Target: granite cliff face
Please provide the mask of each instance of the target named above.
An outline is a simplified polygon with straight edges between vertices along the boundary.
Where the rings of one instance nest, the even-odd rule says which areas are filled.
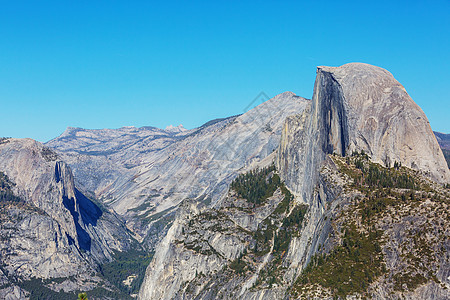
[[[31,139],[3,139],[0,145],[0,172],[2,172],[2,194],[10,196],[1,200],[1,226],[0,230],[1,238],[0,244],[2,271],[8,283],[2,284],[3,288],[16,285],[23,286],[23,282],[37,278],[49,280],[50,287],[52,278],[67,278],[62,285],[59,281],[59,287],[67,291],[79,289],[89,290],[98,285],[100,279],[95,276],[97,265],[111,259],[112,250],[123,250],[129,247],[131,237],[119,217],[105,209],[101,208],[85,196],[75,187],[72,173],[68,165],[61,161],[54,151]]]
[[[397,161],[410,168],[427,172],[430,177],[439,182],[448,182],[450,178],[449,170],[445,168],[444,160],[427,118],[419,106],[413,102],[402,85],[387,71],[378,67],[365,64],[348,64],[337,68],[325,67],[318,67],[318,84],[324,86],[319,90],[328,92],[317,96],[324,98],[329,97],[330,92],[339,94],[339,97],[333,97],[333,100],[342,99],[342,115],[330,113],[329,119],[332,137],[328,144],[330,148],[340,154],[344,151],[365,150],[371,157],[372,161],[391,166]],[[342,123],[340,132],[336,122]],[[326,109],[321,112],[326,114]],[[344,145],[345,141],[349,145]]]
[[[417,171],[426,178],[441,183],[448,183],[450,178],[444,157],[424,113],[412,100],[401,85],[386,70],[366,64],[353,63],[338,67],[318,67],[312,103],[302,114],[287,118],[283,132],[276,162],[281,177],[285,182],[287,187],[303,202],[309,204],[310,214],[307,225],[296,246],[289,248],[299,268],[306,265],[332,233],[329,216],[340,212],[336,207],[343,198],[338,197],[347,183],[335,176],[332,181],[340,184],[327,183],[327,175],[323,168],[331,163],[326,162],[327,155],[334,154],[341,156],[350,156],[355,152],[365,151],[373,162],[389,168],[394,166],[395,162]]]
[[[261,299],[280,299],[301,296],[327,298],[337,295],[332,288],[302,290],[302,271],[318,255],[326,256],[344,242],[337,230],[344,222],[341,218],[345,208],[351,210],[356,219],[360,212],[359,199],[370,201],[385,193],[388,200],[385,204],[395,216],[395,204],[401,195],[421,188],[417,185],[403,187],[403,178],[415,178],[416,182],[429,182],[434,188],[427,194],[420,194],[422,198],[448,199],[448,195],[440,184],[449,182],[449,173],[442,153],[424,114],[390,73],[380,68],[364,64],[349,64],[338,68],[318,67],[312,102],[306,103],[303,111],[287,117],[282,130],[281,142],[273,157],[277,172],[293,197],[279,209],[283,197],[273,193],[275,204],[269,201],[260,206],[248,206],[245,198],[236,197],[232,187],[227,195],[208,208],[191,203],[179,213],[167,235],[158,247],[140,291],[140,299],[214,299],[218,298]],[[415,245],[412,233],[409,239],[385,236],[391,246],[377,248],[373,255],[384,255],[383,262],[393,266],[389,273],[370,275],[364,284],[371,285],[371,295],[384,298],[390,295],[395,298],[403,296],[413,299],[426,295],[439,298],[448,294],[442,288],[447,285],[448,261],[439,250],[443,246],[437,241],[428,241],[433,248],[430,260],[431,273],[425,276],[411,261],[401,259],[389,252],[392,246],[403,242]],[[338,158],[331,158],[332,153],[339,157],[350,157],[356,153],[364,158],[352,158],[347,164],[393,176],[393,182],[380,186],[371,181],[361,183],[369,192],[366,196],[349,184],[353,180],[364,180],[350,177]],[[403,228],[416,233],[420,228],[404,224],[412,217],[407,211],[398,221],[391,215],[372,225],[384,232],[394,225],[396,234]],[[414,276],[424,276],[426,284],[419,289],[408,280],[402,285],[402,268],[409,265]],[[421,214],[434,205],[445,211],[446,201],[424,205],[417,213]],[[424,222],[436,223],[439,230],[443,230],[440,219],[429,216]],[[258,238],[264,235],[264,252],[259,252]],[[399,175],[391,168],[400,164],[405,167]],[[448,232],[443,235],[444,246],[448,241]],[[305,204],[308,213],[299,214]],[[216,228],[213,224],[225,224],[225,228]],[[362,220],[360,230],[368,230]],[[371,162],[363,163],[359,160],[367,158]],[[368,295],[355,289],[357,295]],[[388,186],[398,188],[395,193]],[[307,277],[304,286],[309,286]],[[223,242],[214,244],[215,239]],[[433,264],[442,259],[443,263]]]
[[[139,295],[139,299],[177,299],[188,298],[211,299],[219,297],[228,299],[248,294],[248,289],[254,285],[260,271],[268,262],[272,251],[268,239],[273,239],[275,230],[273,226],[277,226],[287,213],[292,199],[282,185],[274,184],[273,190],[263,202],[259,204],[250,203],[232,189],[221,202],[213,207],[209,207],[194,201],[185,201],[178,212],[174,223],[166,236],[157,248],[154,259],[149,267]],[[260,175],[262,180],[274,180],[273,170],[270,172],[270,165],[273,157],[257,166],[269,171]],[[249,263],[242,261],[244,253],[252,253],[253,260]],[[242,263],[242,274],[235,272],[233,268],[240,268]],[[251,269],[253,276],[245,276]],[[256,291],[252,296],[264,295]]]
[[[96,196],[118,213],[126,218],[130,227],[148,242],[162,232],[161,228],[168,221],[154,222],[164,216],[170,215],[181,201],[187,199],[202,199],[213,204],[226,194],[230,182],[240,172],[251,167],[271,154],[278,146],[284,121],[287,116],[301,112],[309,101],[286,91],[241,115],[224,119],[213,120],[196,129],[188,130],[162,130],[154,128],[133,128],[127,127],[116,130],[91,130],[69,129],[62,135],[46,144],[58,152],[72,167],[77,181],[85,188],[94,191]]]
[[[400,83],[386,70],[366,64],[354,63],[335,68],[331,67],[318,67],[312,103],[311,113],[291,117],[286,121],[277,164],[288,186],[296,192],[307,191],[313,178],[303,180],[303,177],[318,171],[318,167],[325,154],[337,153],[344,156],[356,151],[365,150],[374,161],[391,167],[397,161],[410,168],[423,171],[435,180],[444,183],[450,180],[449,170],[445,166],[445,159],[423,111],[414,103]]]
[[[180,126],[161,129],[152,127],[91,130],[70,127],[59,137],[43,145],[32,140],[0,139],[0,295],[11,295],[10,299],[23,299],[30,296],[31,286],[42,285],[52,292],[101,289],[109,293],[132,291],[125,286],[141,275],[130,273],[123,278],[113,272],[114,286],[102,274],[102,264],[119,257],[116,253],[137,246],[129,230],[154,257],[147,269],[138,297],[142,299],[276,299],[358,297],[409,299],[450,297],[449,232],[447,228],[450,175],[442,152],[424,114],[390,73],[378,67],[357,63],[337,67],[318,67],[312,101],[285,92],[241,115],[211,121],[198,128],[187,130]],[[133,265],[150,259],[140,249],[130,257],[120,258]],[[130,295],[114,294],[127,300]]]
[[[412,100],[401,85],[386,70],[366,64],[354,63],[335,68],[331,67],[318,67],[311,106],[306,109],[303,114],[289,117],[286,120],[276,162],[281,177],[285,182],[287,187],[304,202],[309,204],[312,210],[308,227],[310,232],[304,236],[303,244],[308,239],[312,244],[296,253],[297,261],[308,262],[320,244],[319,240],[325,238],[328,233],[323,221],[323,214],[329,204],[327,203],[335,192],[327,190],[320,173],[326,155],[335,153],[342,156],[349,156],[354,152],[365,151],[374,162],[390,167],[396,162],[423,173],[426,177],[441,183],[449,183],[449,174],[444,157],[424,113]]]

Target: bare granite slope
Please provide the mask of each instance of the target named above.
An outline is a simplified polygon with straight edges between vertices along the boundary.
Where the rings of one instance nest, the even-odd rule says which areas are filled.
[[[219,199],[216,204],[208,208],[187,201],[168,233],[156,250],[155,258],[149,267],[140,292],[140,299],[232,299],[285,299],[299,296],[290,288],[298,288],[305,295],[297,280],[316,253],[327,253],[342,242],[334,228],[344,206],[350,204],[359,193],[351,191],[348,186],[353,182],[330,156],[334,153],[342,159],[362,150],[369,155],[371,163],[378,163],[387,170],[398,163],[414,171],[418,178],[427,178],[437,182],[435,191],[418,194],[425,199],[432,197],[447,197],[440,184],[448,182],[449,175],[444,158],[424,113],[410,98],[403,87],[387,71],[377,67],[357,63],[336,68],[318,67],[312,102],[305,103],[304,109],[296,114],[288,115],[282,128],[281,141],[274,157],[277,171],[289,190],[294,194],[293,201],[276,209],[267,202],[263,209],[257,207],[249,208],[241,199],[234,197],[232,188],[227,197]],[[449,263],[433,264],[433,274],[438,274],[437,279],[425,279],[426,285],[416,292],[410,290],[407,297],[413,299],[426,295],[437,297],[447,294],[439,284],[443,286]],[[405,287],[391,287],[404,276],[399,266],[373,286],[373,296],[385,297],[390,293],[400,298]],[[307,298],[332,298],[334,291],[325,288],[322,292],[304,290]],[[307,204],[308,210],[305,219],[293,227],[291,221],[302,206]],[[387,263],[395,265],[400,261],[390,255],[387,247],[376,251],[386,251]],[[363,188],[373,188],[371,197],[378,197],[380,191],[371,185]],[[398,243],[397,236],[386,236],[390,243]],[[440,219],[430,215],[429,222],[440,224]],[[276,237],[289,237],[285,244]],[[258,241],[264,240],[262,253]],[[391,198],[399,197],[404,189],[400,191]],[[419,229],[411,225],[408,230],[414,231]],[[268,211],[269,215],[262,216],[261,211]],[[440,245],[437,241],[434,248],[439,249]],[[411,218],[406,210],[405,219]],[[440,259],[437,251],[433,258]],[[217,239],[224,241],[215,245]],[[424,204],[424,210],[429,208]]]
[[[445,165],[445,160],[431,128],[428,120],[421,108],[413,101],[404,88],[389,72],[381,68],[361,63],[351,63],[336,68],[330,67],[318,67],[318,79],[323,86],[322,90],[328,90],[340,96],[332,100],[342,99],[343,111],[336,111],[337,115],[332,112],[329,119],[332,139],[329,143],[333,150],[340,154],[344,151],[365,150],[371,157],[373,161],[392,166],[397,161],[410,168],[427,172],[435,180],[441,182],[450,182],[450,174]],[[344,126],[340,133],[336,122],[340,122]],[[327,93],[319,96],[328,97]]]
[[[0,146],[0,172],[2,172],[4,189],[12,195],[1,202],[0,246],[2,270],[11,280],[29,280],[35,278],[77,278],[74,283],[67,282],[66,287],[92,289],[100,280],[94,276],[90,278],[85,276],[95,273],[96,265],[110,259],[113,250],[128,249],[131,238],[121,220],[114,214],[101,208],[81,193],[75,186],[71,170],[52,150],[31,139],[2,139]],[[81,281],[78,276],[86,278]]]
[[[62,135],[46,144],[57,151],[71,166],[74,170],[76,181],[89,190],[120,214],[126,217],[131,228],[143,236],[147,235],[151,224],[159,218],[174,210],[181,201],[188,198],[201,199],[214,203],[226,193],[229,184],[236,174],[262,160],[273,152],[278,146],[284,121],[287,116],[301,112],[309,101],[290,92],[286,92],[271,99],[242,115],[211,121],[198,128],[190,130],[164,130],[153,128],[140,128],[126,127],[115,130],[86,130],[70,128]]]

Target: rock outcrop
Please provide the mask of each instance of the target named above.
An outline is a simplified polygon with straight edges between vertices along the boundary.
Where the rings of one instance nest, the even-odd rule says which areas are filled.
[[[147,270],[139,295],[140,299],[289,299],[303,296],[328,298],[341,295],[405,298],[444,298],[449,296],[448,231],[444,224],[447,219],[450,172],[426,116],[389,72],[366,64],[355,63],[337,67],[318,67],[312,102],[288,92],[283,93],[241,115],[211,121],[198,128],[187,130],[181,126],[168,126],[165,130],[152,127],[91,130],[71,128],[45,146],[30,139],[0,139],[0,295],[10,295],[10,300],[35,296],[30,288],[38,283],[55,292],[93,289],[108,283],[98,275],[99,265],[112,259],[114,251],[128,250],[133,240],[128,229],[155,255]],[[314,267],[342,265],[342,260],[366,268],[362,276],[344,278],[333,273],[345,286],[332,285],[319,277],[333,268],[314,274]],[[345,259],[333,262],[335,255],[342,255]],[[102,287],[112,293],[116,290],[110,285]],[[135,273],[126,278],[138,278]],[[436,135],[441,143],[444,136]]]
[[[129,247],[131,238],[122,221],[117,215],[97,205],[76,188],[71,170],[52,150],[31,139],[5,139],[0,145],[0,170],[3,182],[2,186],[4,195],[10,195],[0,201],[1,211],[0,245],[2,270],[9,280],[22,282],[36,278],[47,279],[56,278],[83,277],[84,285],[79,282],[71,285],[76,289],[97,284],[99,279],[94,276],[90,279],[84,276],[96,273],[97,265],[111,259],[112,250],[123,250]]]
[[[434,133],[439,144],[441,148],[441,149],[450,151],[450,134],[446,134],[438,132],[434,132]]]
[[[338,67],[318,67],[311,107],[306,109],[304,113],[287,118],[283,132],[276,162],[281,177],[285,182],[288,188],[311,208],[307,226],[297,242],[291,243],[290,252],[293,258],[292,266],[297,265],[300,269],[307,264],[312,256],[329,236],[330,228],[324,220],[325,210],[335,207],[334,199],[339,192],[334,188],[330,189],[324,182],[321,173],[327,155],[334,153],[341,156],[350,156],[354,152],[366,151],[372,161],[389,167],[393,166],[395,162],[421,172],[424,176],[441,183],[449,182],[449,174],[444,157],[424,113],[412,100],[403,88],[388,71],[371,65],[354,63]]]
[[[211,121],[198,128],[187,131],[164,130],[147,127],[138,129],[127,127],[116,130],[91,130],[69,129],[62,135],[46,144],[58,152],[73,168],[76,180],[87,189],[94,191],[97,197],[127,219],[129,226],[148,241],[163,231],[156,221],[174,211],[179,203],[185,199],[202,199],[213,204],[226,194],[230,182],[238,173],[250,168],[273,152],[278,146],[284,121],[287,116],[301,112],[310,101],[297,96],[290,92],[285,92],[261,104],[242,115]]]
[[[280,299],[296,296],[289,289],[295,287],[302,270],[317,253],[326,253],[341,243],[332,221],[342,215],[343,207],[352,203],[355,194],[347,193],[350,179],[329,156],[347,157],[357,152],[370,157],[371,163],[378,163],[388,168],[400,164],[417,172],[418,180],[431,180],[436,187],[433,197],[446,197],[440,184],[449,182],[449,173],[443,156],[424,113],[410,98],[403,87],[387,71],[377,67],[357,63],[336,68],[318,67],[312,102],[305,103],[302,111],[287,117],[282,130],[281,141],[273,157],[280,176],[294,196],[285,213],[251,218],[241,200],[233,198],[233,189],[226,197],[215,200],[210,208],[199,208],[193,204],[179,214],[168,234],[157,249],[155,258],[149,267],[140,294],[140,299],[184,299],[188,298],[205,299],[227,298],[250,299]],[[428,287],[417,293],[409,293],[408,297],[413,298],[420,294],[438,297],[447,294],[431,282]],[[265,246],[268,251],[262,256],[254,247],[260,230],[267,232],[269,227],[273,235],[266,235]],[[433,266],[433,274],[440,273],[435,281],[444,284],[448,263]],[[303,222],[293,227],[291,221],[301,209],[302,205],[308,205],[308,211]],[[239,241],[212,247],[210,241],[221,234],[228,235],[227,239]],[[212,213],[222,216],[215,223],[227,225],[224,231],[213,227],[209,219],[202,216]],[[372,295],[386,295],[390,290],[387,283],[378,282]],[[279,236],[284,236],[287,243],[280,246]],[[324,291],[323,297],[332,297],[333,291]],[[207,240],[192,240],[198,233]],[[395,264],[395,258],[387,257],[389,264]],[[247,234],[240,234],[237,228],[248,230]],[[227,215],[232,206],[237,209],[231,215]],[[221,252],[227,245],[233,245],[225,253]],[[391,243],[398,243],[397,237],[393,237]],[[250,214],[258,214],[256,210],[250,209]],[[429,222],[441,222],[430,217]],[[442,244],[436,243],[436,250]],[[376,251],[389,251],[384,248]],[[312,293],[309,297],[320,295]],[[379,222],[391,222],[385,219]],[[405,220],[410,218],[406,213]]]
[[[450,181],[450,174],[445,165],[445,159],[424,113],[411,99],[402,85],[387,71],[378,67],[359,63],[353,63],[338,67],[318,67],[311,112],[303,115],[291,117],[286,121],[277,163],[288,186],[296,192],[306,190],[311,185],[309,180],[303,180],[303,176],[310,176],[311,172],[316,172],[325,154],[337,153],[344,156],[360,150],[366,151],[373,161],[392,166],[396,160],[405,166],[428,173],[431,178],[444,183]],[[297,167],[304,163],[304,167]]]
[[[260,204],[256,205],[241,197],[232,189],[221,202],[213,208],[209,208],[194,201],[184,201],[178,213],[176,219],[170,230],[157,249],[154,259],[149,267],[139,295],[139,299],[176,299],[191,298],[206,299],[223,298],[228,299],[239,297],[265,295],[259,291],[249,291],[255,284],[259,271],[267,265],[273,252],[267,239],[274,239],[275,228],[289,212],[291,198],[287,191],[282,186],[276,188],[272,194]],[[267,175],[261,175],[268,179],[274,176],[272,172]],[[268,295],[276,295],[275,291],[269,291]],[[271,168],[262,163],[259,167]],[[252,260],[245,257],[247,253],[251,256]],[[251,271],[252,275],[248,276]]]

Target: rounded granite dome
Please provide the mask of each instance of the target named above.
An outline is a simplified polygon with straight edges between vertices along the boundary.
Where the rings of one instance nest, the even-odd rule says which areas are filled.
[[[321,66],[317,68],[316,91],[316,103],[322,103],[322,109],[325,102],[334,107],[341,107],[335,115],[346,128],[343,134],[348,141],[345,146],[349,151],[363,149],[369,153],[375,161],[382,163],[400,161],[403,165],[429,173],[436,180],[442,182],[448,181],[450,177],[445,161],[424,112],[410,97],[403,86],[397,81],[391,73],[382,68],[362,63],[352,63],[337,67],[331,67]]]

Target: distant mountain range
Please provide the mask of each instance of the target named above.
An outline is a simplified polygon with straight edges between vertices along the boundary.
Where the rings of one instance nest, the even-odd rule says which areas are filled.
[[[440,146],[442,150],[446,160],[449,168],[450,168],[450,134],[446,134],[438,132],[434,132],[435,135]]]
[[[366,64],[355,63],[337,67],[318,67],[313,98],[309,100],[288,92],[278,95],[243,114],[210,121],[197,128],[188,130],[181,125],[162,129],[151,127],[90,130],[70,127],[62,134],[44,145],[30,139],[0,138],[0,299],[74,299],[78,292],[85,291],[90,299],[281,299],[366,297],[380,299],[450,299],[449,229],[450,171],[448,167],[450,148],[450,135],[432,131],[424,113],[411,99],[402,85],[386,70]]]

